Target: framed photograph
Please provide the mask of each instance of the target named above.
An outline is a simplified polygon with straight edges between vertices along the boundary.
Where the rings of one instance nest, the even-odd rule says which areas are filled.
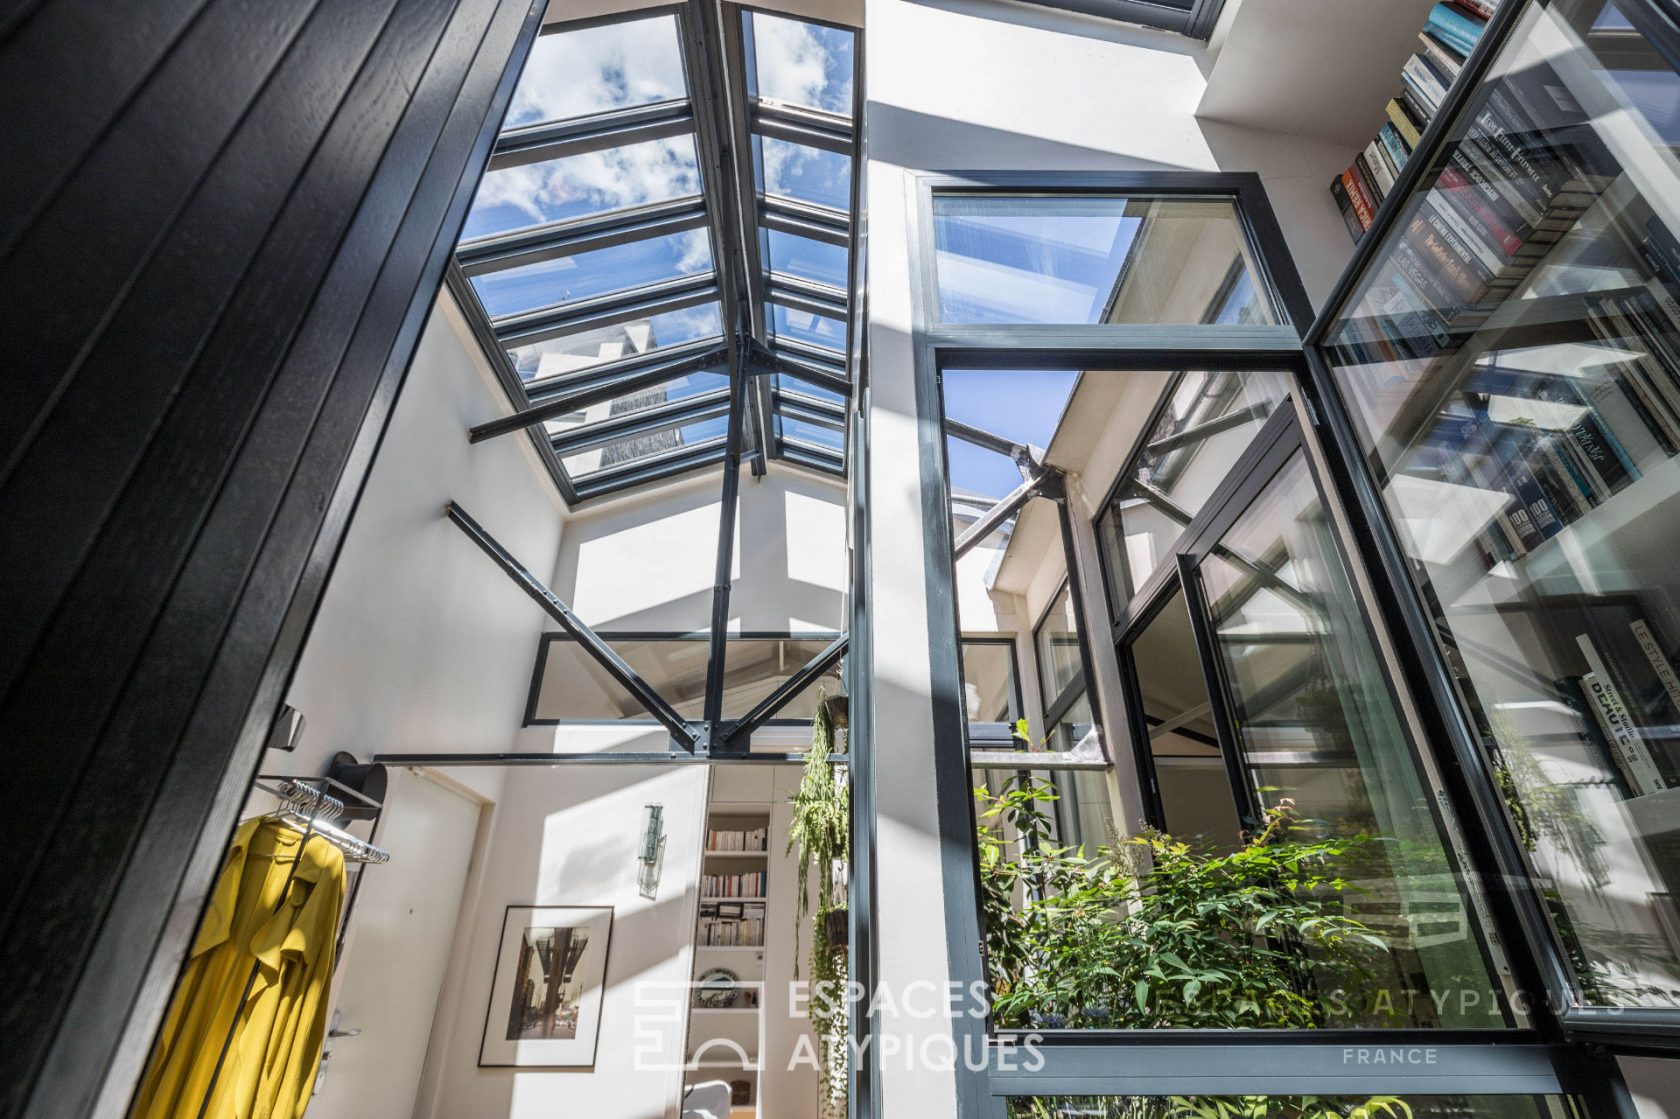
[[[505,912],[479,1059],[479,1067],[525,1067],[578,1068],[594,1066],[612,921],[612,908],[509,905]]]

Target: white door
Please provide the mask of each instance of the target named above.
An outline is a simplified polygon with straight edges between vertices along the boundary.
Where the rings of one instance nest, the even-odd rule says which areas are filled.
[[[339,1031],[359,1031],[358,1035],[333,1037],[318,1091],[308,1107],[308,1119],[408,1119],[412,1116],[434,1017],[462,901],[481,805],[407,769],[392,769],[377,842],[392,854],[389,863],[364,868],[365,878],[351,916],[352,925],[337,977],[336,1024]]]

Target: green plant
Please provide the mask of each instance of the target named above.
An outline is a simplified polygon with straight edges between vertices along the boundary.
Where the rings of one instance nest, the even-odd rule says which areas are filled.
[[[1288,800],[1267,811],[1260,827],[1239,849],[1225,854],[1154,832],[1088,851],[1055,844],[1047,806],[1057,798],[1052,785],[1023,775],[1008,780],[999,794],[977,788],[982,896],[986,925],[986,959],[996,1024],[1010,1028],[1299,1028],[1323,1025],[1327,1013],[1317,989],[1359,983],[1371,957],[1387,946],[1369,927],[1341,913],[1340,895],[1351,888],[1340,870],[1370,837],[1311,838]]]
[[[1077,1116],[1081,1119],[1224,1119],[1412,1119],[1413,1109],[1399,1097],[1377,1096],[1357,1100],[1315,1096],[1289,1097],[1243,1096],[1239,1097],[1087,1098],[1026,1098],[1017,1100],[1011,1110],[1011,1119],[1060,1119]]]
[[[800,785],[790,799],[792,814],[787,836],[786,853],[797,853],[796,928],[796,978],[798,973],[797,950],[800,929],[809,916],[811,928],[809,967],[813,995],[807,1002],[807,1015],[817,1035],[822,1069],[818,1113],[825,1118],[845,1115],[847,1108],[848,1009],[845,994],[847,975],[847,946],[831,942],[828,932],[828,914],[846,910],[846,900],[836,878],[837,865],[848,859],[850,820],[849,785],[839,777],[831,757],[833,730],[824,692],[820,688],[811,741]],[[816,874],[814,908],[811,887],[812,871]]]

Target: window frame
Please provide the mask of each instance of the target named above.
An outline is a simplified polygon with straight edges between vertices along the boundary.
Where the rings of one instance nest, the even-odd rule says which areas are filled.
[[[1173,32],[1204,42],[1211,36],[1226,0],[1191,0],[1188,8],[1142,0],[1027,0],[1040,5]]]
[[[1148,172],[1107,173],[983,172],[911,174],[915,213],[908,240],[911,265],[912,336],[925,546],[927,555],[949,555],[953,540],[944,457],[940,376],[943,368],[1043,368],[1046,364],[1117,371],[1204,368],[1239,371],[1284,368],[1294,374],[1293,394],[1301,394],[1312,364],[1301,337],[1314,316],[1258,176],[1248,173]],[[1285,326],[1040,325],[967,325],[939,323],[931,206],[935,191],[1023,191],[1039,193],[1108,191],[1141,194],[1231,195],[1263,282]],[[1633,1116],[1613,1061],[1587,1050],[1554,1048],[1544,1011],[1533,1028],[1476,1030],[1048,1031],[1036,1035],[1038,1061],[1029,1068],[1018,1059],[1021,1037],[964,1014],[951,1023],[956,1050],[993,1053],[984,1068],[956,1067],[958,1113],[1000,1119],[1008,1097],[1048,1095],[1149,1095],[1206,1093],[1209,1067],[1243,1066],[1247,1073],[1228,1091],[1280,1093],[1414,1092],[1419,1093],[1565,1094],[1589,1097],[1592,1114]],[[964,728],[943,713],[963,711],[953,571],[945,563],[928,564],[934,773],[942,834],[971,836],[975,825]],[[949,842],[941,847],[947,898],[946,938],[953,983],[984,985],[977,851]],[[1357,1054],[1376,1048],[1429,1054],[1417,1064],[1362,1065]],[[859,1085],[877,1082],[879,1058],[869,1049],[853,1075]],[[852,911],[854,933],[866,935],[870,920],[867,902]],[[854,649],[854,671],[869,675],[868,645]],[[1310,394],[1296,400],[1317,427]],[[1089,563],[1078,559],[1082,579],[1090,581]],[[1322,456],[1333,459],[1336,447],[1320,445]]]

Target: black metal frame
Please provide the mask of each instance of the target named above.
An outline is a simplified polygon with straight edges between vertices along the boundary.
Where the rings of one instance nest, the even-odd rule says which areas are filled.
[[[549,631],[540,636],[522,726],[612,726],[657,725],[657,719],[631,717],[612,719],[540,718],[536,711],[542,680],[548,669],[549,651],[555,643],[578,640],[569,633]],[[796,671],[807,684],[833,667],[836,660],[834,645],[840,645],[839,654],[844,655],[845,634],[832,631],[755,631],[736,631],[727,635],[730,641],[773,640],[823,640],[829,643],[818,656]],[[710,642],[710,632],[640,631],[598,629],[594,634],[606,644],[629,641],[650,642]],[[809,726],[812,720],[775,718],[772,714],[752,721],[752,727],[767,726]],[[733,724],[738,729],[757,713],[756,705],[750,716],[744,716]],[[586,653],[592,653],[587,644],[579,643]]]
[[[1412,579],[1410,568],[1353,425],[1352,414],[1335,383],[1324,350],[1325,339],[1390,238],[1405,204],[1428,184],[1436,159],[1492,64],[1533,2],[1505,2],[1496,12],[1416,149],[1430,158],[1410,158],[1305,336],[1306,366],[1300,390],[1319,417],[1331,481],[1356,523],[1355,544],[1375,578],[1379,608],[1401,647],[1401,659],[1409,689],[1429,702],[1418,705],[1432,736],[1447,745],[1442,760],[1461,779],[1451,782],[1455,809],[1475,826],[1470,833],[1486,879],[1506,885],[1494,898],[1523,951],[1514,962],[1524,973],[1525,984],[1544,994],[1545,1007],[1563,1038],[1589,1045],[1605,1045],[1621,1052],[1680,1053],[1680,1011],[1579,1006],[1575,983],[1507,816],[1498,784],[1435,636],[1434,623]],[[1667,0],[1641,0],[1679,21],[1680,7]]]
[[[1176,32],[1193,39],[1208,40],[1224,5],[1224,0],[1186,0],[1182,3],[1164,2],[1160,0],[1029,0],[1046,6]]]
[[[1013,718],[1010,723],[1002,725],[1002,734],[986,734],[980,738],[980,749],[998,749],[993,743],[1001,743],[1004,749],[1016,749],[1013,720],[1025,717],[1024,696],[1020,671],[1019,643],[1016,637],[1006,634],[987,634],[965,633],[959,640],[959,655],[966,665],[965,649],[969,646],[984,645],[1004,647],[1007,651],[1009,659],[1011,703]],[[970,750],[976,749],[976,727],[991,729],[1000,725],[992,722],[975,722],[965,720]]]
[[[952,545],[939,376],[942,368],[1042,368],[1047,360],[1061,367],[1165,371],[1190,368],[1292,370],[1302,382],[1314,359],[1304,353],[1300,330],[1313,314],[1259,182],[1253,175],[1132,173],[919,175],[917,213],[910,234],[917,413],[920,420],[922,512],[928,554],[941,554]],[[937,191],[1011,190],[1231,195],[1235,198],[1268,296],[1294,327],[964,326],[935,322],[937,292],[932,253],[932,195]],[[1209,1069],[1244,1059],[1255,1078],[1229,1089],[1350,1093],[1402,1090],[1536,1094],[1579,1093],[1589,1098],[1592,1114],[1632,1116],[1631,1105],[1613,1063],[1581,1049],[1544,1046],[1536,1031],[1371,1030],[1350,1032],[1288,1031],[1225,1032],[1077,1031],[1035,1035],[1043,1059],[1035,1069],[997,1059],[987,1071],[956,1069],[960,1113],[998,1117],[1004,1096],[1114,1093],[1149,1095],[1206,1092]],[[959,640],[951,568],[929,563],[926,576],[934,720],[935,795],[941,804],[941,835],[972,834],[974,823],[962,726],[947,726],[945,712],[962,712]],[[946,935],[954,983],[983,982],[975,856],[972,844],[946,846],[944,877],[950,912]],[[1375,1047],[1419,1048],[1429,1054],[1427,1064],[1369,1069],[1358,1064],[1357,1052]],[[976,1034],[989,1036],[993,1054],[1010,1053],[1021,1038],[954,1021],[954,1042],[960,1050]],[[853,670],[868,672],[868,645]],[[1171,566],[1154,583],[1183,577]],[[1273,416],[1274,427],[1294,420]],[[1312,396],[1301,403],[1313,414]]]

